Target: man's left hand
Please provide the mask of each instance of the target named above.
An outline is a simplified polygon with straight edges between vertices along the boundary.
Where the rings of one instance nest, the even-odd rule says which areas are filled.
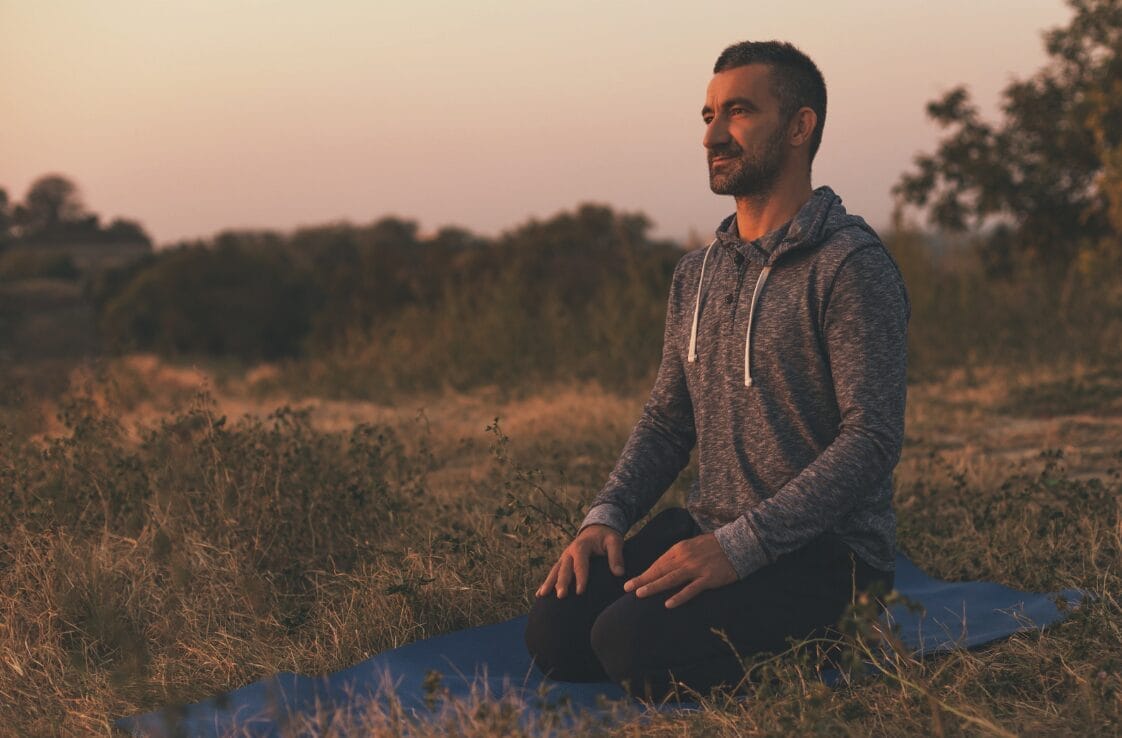
[[[634,592],[637,597],[646,597],[668,589],[685,585],[682,589],[665,602],[666,607],[671,608],[683,604],[701,592],[730,584],[739,578],[713,533],[706,533],[675,544],[639,575],[627,581],[624,585],[625,592]]]

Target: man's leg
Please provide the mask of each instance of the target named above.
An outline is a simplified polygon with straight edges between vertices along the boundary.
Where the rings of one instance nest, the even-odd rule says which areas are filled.
[[[601,612],[624,594],[623,585],[627,579],[638,575],[675,543],[697,534],[699,530],[687,511],[681,508],[670,508],[658,514],[634,536],[624,542],[625,575],[617,577],[611,573],[605,556],[592,557],[589,563],[589,577],[584,594],[577,595],[571,589],[566,597],[558,599],[553,592],[536,599],[530,611],[524,641],[538,668],[553,678],[565,681],[606,681],[607,677],[591,646],[590,633],[594,622]]]
[[[642,599],[630,593],[618,598],[603,611],[592,626],[593,651],[611,679],[629,687],[636,696],[659,700],[671,692],[675,681],[704,694],[717,685],[736,685],[745,675],[740,659],[758,653],[784,651],[790,638],[798,639],[822,633],[840,619],[853,594],[854,573],[858,590],[866,589],[877,579],[891,588],[891,574],[875,571],[851,554],[848,547],[832,536],[826,536],[731,585],[703,592],[677,608],[664,607],[673,590]]]

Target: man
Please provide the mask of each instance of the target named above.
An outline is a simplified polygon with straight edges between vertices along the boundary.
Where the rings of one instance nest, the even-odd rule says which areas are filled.
[[[803,638],[836,623],[857,591],[892,589],[895,543],[891,473],[899,458],[904,428],[906,327],[910,311],[902,275],[874,231],[859,217],[848,215],[830,188],[811,188],[810,167],[821,139],[826,110],[825,82],[813,62],[790,43],[747,41],[727,48],[716,62],[702,112],[712,191],[735,197],[736,212],[722,222],[711,245],[681,257],[670,290],[661,364],[653,390],[609,480],[594,501],[579,531],[539,588],[526,631],[526,643],[538,666],[557,679],[579,681],[612,679],[651,699],[665,697],[679,683],[697,691],[738,683],[745,676],[740,656],[785,650],[790,638]],[[664,510],[625,543],[622,536],[651,509],[687,462],[696,442],[699,474],[683,508]]]

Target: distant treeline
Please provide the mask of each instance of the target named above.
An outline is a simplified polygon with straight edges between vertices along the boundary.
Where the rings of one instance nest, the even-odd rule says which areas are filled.
[[[199,356],[232,357],[246,361],[302,359],[294,370],[324,392],[371,395],[392,391],[440,387],[464,388],[484,384],[515,385],[566,378],[597,379],[611,386],[622,386],[648,374],[660,351],[667,287],[681,250],[675,243],[650,238],[648,218],[589,204],[542,222],[530,222],[491,240],[452,227],[422,238],[415,223],[390,217],[367,226],[335,225],[304,229],[286,235],[270,232],[226,232],[204,242],[186,243],[159,252],[125,270],[109,274],[94,290],[104,339],[112,349],[154,351],[169,357]]]
[[[247,362],[281,361],[287,381],[310,392],[384,398],[400,391],[494,385],[515,389],[565,379],[596,380],[611,388],[631,388],[651,380],[660,354],[667,292],[674,265],[684,252],[679,244],[650,237],[650,221],[641,214],[618,213],[604,206],[586,205],[543,221],[533,220],[490,240],[453,227],[422,238],[415,223],[390,217],[365,226],[330,225],[291,232],[226,232],[208,240],[164,249],[125,270],[109,273],[94,289],[104,339],[116,351],[153,351],[170,358],[221,357]],[[933,239],[915,231],[885,233],[885,240],[904,270],[914,308],[910,328],[910,369],[914,377],[966,364],[1048,361],[1061,357],[1097,362],[1115,359],[1122,344],[1122,288],[1112,265],[1089,256],[1062,274],[1031,266],[998,276],[987,273],[980,258],[982,237],[933,248]]]

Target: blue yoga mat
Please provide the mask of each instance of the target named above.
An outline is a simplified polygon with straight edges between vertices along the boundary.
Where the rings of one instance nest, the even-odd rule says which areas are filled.
[[[532,665],[523,644],[524,616],[499,623],[468,629],[416,642],[382,653],[349,668],[325,676],[311,677],[284,672],[210,699],[118,720],[117,726],[137,736],[151,737],[244,735],[268,737],[289,735],[318,711],[346,714],[349,707],[365,704],[384,704],[388,684],[405,714],[421,719],[433,713],[433,695],[437,690],[447,700],[466,700],[486,694],[496,697],[515,695],[525,711],[563,703],[574,710],[604,710],[604,700],[622,700],[625,696],[621,688],[609,683],[572,684],[547,680]],[[888,609],[882,620],[898,627],[901,640],[918,656],[963,648],[974,648],[1025,630],[1039,629],[1063,619],[1067,613],[1056,606],[1057,596],[1074,606],[1082,600],[1083,592],[1071,589],[1056,593],[1027,593],[990,582],[946,582],[929,577],[899,552],[896,559],[896,590],[924,608],[916,613],[901,604]]]

